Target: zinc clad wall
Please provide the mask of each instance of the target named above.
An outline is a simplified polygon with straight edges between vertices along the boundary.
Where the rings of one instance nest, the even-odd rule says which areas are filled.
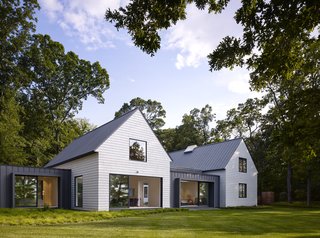
[[[244,142],[242,141],[237,149],[235,153],[230,160],[226,167],[226,205],[231,207],[236,206],[257,206],[257,170],[247,148]],[[239,198],[239,183],[243,183],[247,184],[247,198]],[[239,172],[239,157],[247,159],[247,173]]]
[[[220,177],[220,207],[226,207],[226,186],[227,182],[226,177],[226,170],[217,170],[219,171],[214,171],[206,172],[206,174],[215,175]]]
[[[98,148],[99,156],[99,206],[98,210],[109,210],[109,174],[117,174],[143,176],[163,178],[163,202],[163,207],[170,207],[170,159],[155,135],[143,117],[140,111],[137,111],[123,124]],[[135,139],[147,142],[147,162],[135,161],[129,159],[129,139]]]
[[[15,175],[42,176],[50,176],[59,178],[59,207],[61,208],[70,209],[71,202],[70,186],[71,188],[70,182],[71,170],[63,170],[44,168],[25,167],[13,166],[9,166],[5,165],[0,167],[0,207],[14,207],[14,185],[13,183]]]
[[[98,210],[98,153],[92,154],[79,159],[65,163],[54,168],[67,169],[72,169],[71,176],[71,189],[72,199],[71,204],[73,209],[90,210]],[[83,175],[83,208],[75,207],[75,177]]]

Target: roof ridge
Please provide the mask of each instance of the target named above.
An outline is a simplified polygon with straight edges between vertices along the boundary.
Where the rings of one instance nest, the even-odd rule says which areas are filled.
[[[103,143],[120,127],[139,109],[134,109],[125,113],[119,117],[112,120],[98,127],[79,137],[75,139],[66,147],[44,166],[46,167],[52,167],[66,162],[76,158],[81,155],[84,155],[90,152],[95,152],[99,147]],[[75,146],[80,146],[84,146],[84,149],[80,148],[75,151]],[[95,136],[98,138],[94,140],[91,139]],[[89,138],[90,143],[86,143]]]
[[[87,135],[105,126],[123,117],[132,112],[136,110],[140,110],[137,108],[135,108],[123,114],[119,117],[115,118],[110,121],[107,122],[103,124],[98,127],[97,127],[90,131],[74,139],[73,141],[77,140],[82,137]],[[70,145],[72,143],[71,141]]]
[[[200,148],[207,147],[205,146],[210,146],[219,144],[226,143],[237,140],[243,140],[243,138],[241,137],[237,138],[235,138],[233,139],[227,140],[220,142],[211,143],[203,145],[201,145],[197,146],[194,150],[196,150]],[[172,154],[171,153],[181,152],[179,151],[184,151],[186,148],[182,149],[181,149],[174,151],[168,153]]]

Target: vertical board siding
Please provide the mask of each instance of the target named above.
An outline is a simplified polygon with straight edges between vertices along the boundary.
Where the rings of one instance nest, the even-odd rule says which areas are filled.
[[[57,166],[56,168],[65,169],[72,169],[71,176],[71,206],[73,209],[88,210],[98,210],[98,156],[96,152],[95,154],[89,155],[79,159]],[[83,176],[83,208],[75,207],[75,185],[74,181],[76,176]]]
[[[99,156],[99,210],[109,210],[109,174],[117,174],[143,176],[163,178],[163,196],[162,201],[163,207],[170,207],[170,159],[155,135],[143,117],[140,111],[137,111],[98,148]],[[135,139],[145,141],[147,142],[147,162],[135,161],[129,160],[129,139]]]
[[[70,196],[71,198],[70,191],[70,182],[71,170],[61,170],[49,168],[35,168],[27,167],[9,166],[5,165],[0,167],[0,207],[4,207],[8,208],[10,207],[14,207],[14,192],[13,190],[14,184],[12,183],[14,179],[13,175],[18,175],[41,176],[51,176],[58,177],[59,181],[59,207],[61,208],[70,209]]]
[[[214,171],[206,172],[206,174],[215,175],[220,177],[219,198],[220,196],[220,207],[226,207],[226,183],[227,185],[226,176],[226,170],[221,170],[217,171]]]

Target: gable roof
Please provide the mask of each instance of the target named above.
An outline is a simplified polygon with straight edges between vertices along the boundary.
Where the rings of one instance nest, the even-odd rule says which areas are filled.
[[[120,117],[113,120],[95,129],[76,139],[64,149],[48,163],[44,167],[51,167],[59,165],[64,163],[95,152],[101,144],[109,138],[117,129],[135,113],[139,109],[135,109],[125,114]]]
[[[185,149],[169,153],[172,160],[171,168],[176,169],[192,169],[204,171],[225,169],[226,166],[240,144],[243,139],[239,138],[219,143],[210,144],[202,146],[197,147],[191,152],[185,153]]]

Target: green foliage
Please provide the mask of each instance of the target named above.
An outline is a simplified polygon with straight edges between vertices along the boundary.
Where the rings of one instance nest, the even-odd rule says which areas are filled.
[[[104,102],[103,94],[109,86],[108,72],[102,68],[98,62],[92,63],[81,59],[73,52],[64,53],[64,48],[60,43],[53,41],[48,35],[31,35],[35,28],[35,12],[39,7],[37,0],[13,1],[3,0],[0,5],[0,22],[2,26],[0,30],[0,110],[0,162],[7,164],[42,166],[51,158],[75,138],[88,130],[86,123],[79,124],[73,119],[75,114],[82,108],[82,103],[90,96],[96,98],[100,104]]]
[[[216,116],[212,111],[212,106],[206,105],[201,109],[195,108],[191,110],[189,114],[184,114],[182,120],[182,124],[173,129],[171,128],[157,131],[157,135],[164,146],[168,151],[183,149],[190,145],[202,145],[206,144],[210,142],[210,124]]]
[[[42,166],[45,163],[79,135],[75,130],[80,129],[71,125],[76,123],[72,120],[74,116],[82,107],[82,103],[90,96],[95,97],[100,103],[104,102],[103,94],[109,86],[109,79],[106,70],[102,68],[98,62],[92,63],[78,58],[76,54],[72,52],[65,53],[64,48],[60,43],[54,41],[47,35],[34,35],[30,45],[20,60],[20,64],[28,73],[29,83],[20,88],[20,103],[24,109],[25,115],[23,118],[25,126],[23,133],[28,142],[27,151],[29,155],[28,161],[30,165]]]
[[[22,123],[20,122],[19,113],[21,110],[20,106],[17,103],[13,93],[6,91],[4,95],[0,96],[0,164],[8,164],[19,165],[24,164],[25,154],[23,150],[26,142],[20,133],[23,127]]]
[[[296,170],[309,180],[312,170],[318,170],[320,157],[319,133],[319,121],[320,110],[318,105],[320,92],[319,85],[320,13],[320,2],[299,0],[295,1],[257,0],[259,1],[244,0],[235,15],[235,21],[243,26],[243,37],[226,36],[212,53],[208,55],[210,70],[219,70],[225,67],[232,68],[236,66],[245,67],[250,70],[250,79],[251,88],[257,91],[263,91],[267,93],[264,103],[268,103],[271,108],[265,116],[260,115],[262,107],[254,101],[247,101],[245,105],[229,110],[226,119],[217,121],[217,126],[212,131],[212,141],[219,141],[235,137],[245,137],[250,150],[262,174],[267,171],[272,171],[272,177],[282,177],[282,168],[288,168],[288,187],[291,187],[291,169]],[[161,1],[131,1],[127,7],[113,12],[107,10],[106,19],[115,23],[116,28],[126,28],[132,37],[134,44],[152,56],[160,46],[160,36],[158,32],[173,25],[179,20],[183,20],[187,17],[185,11],[187,4],[195,3],[199,9],[207,9],[214,12],[220,12],[227,5],[229,1],[174,1],[169,3]],[[183,124],[174,130],[169,130],[158,133],[167,148],[182,148],[189,144],[200,144],[206,140],[207,136],[198,130],[197,122],[192,115],[184,115]],[[174,140],[163,138],[169,135],[176,135]],[[274,181],[274,188],[278,185],[278,181]],[[291,188],[287,194],[290,198]]]
[[[117,118],[130,111],[134,109],[135,108],[139,108],[139,109],[143,114],[148,122],[151,128],[155,131],[164,126],[165,122],[164,123],[164,119],[166,116],[166,112],[163,108],[160,102],[154,101],[156,100],[152,101],[151,99],[145,100],[138,97],[133,99],[132,99],[128,105],[128,103],[124,103],[122,107],[115,114],[115,118]]]
[[[18,67],[18,62],[21,55],[24,52],[25,48],[28,44],[32,31],[34,31],[36,18],[34,16],[35,11],[39,8],[39,6],[36,0],[27,0],[23,1],[17,0],[2,0],[0,4],[0,56],[0,96],[3,96],[4,91],[9,88],[17,87],[24,83],[24,76],[23,69]]]
[[[205,9],[207,6],[209,12],[220,12],[230,0],[191,0],[181,1],[173,0],[175,1],[149,0],[133,0],[124,8],[122,7],[118,10],[113,11],[109,8],[106,13],[106,20],[112,23],[115,23],[115,28],[126,28],[131,36],[135,45],[139,47],[145,52],[153,56],[160,47],[160,43],[161,39],[159,33],[160,30],[169,28],[171,26],[177,23],[178,20],[184,20],[186,17],[186,5],[194,2],[198,9]]]
[[[136,210],[105,211],[98,212],[94,211],[78,211],[74,210],[52,209],[30,209],[24,208],[6,209],[0,208],[0,225],[12,225],[16,226],[27,225],[46,225],[76,223],[80,223],[98,221],[103,221],[108,220],[114,218],[126,217],[145,216],[155,214],[183,212],[187,212],[187,209],[170,208],[160,209]]]

